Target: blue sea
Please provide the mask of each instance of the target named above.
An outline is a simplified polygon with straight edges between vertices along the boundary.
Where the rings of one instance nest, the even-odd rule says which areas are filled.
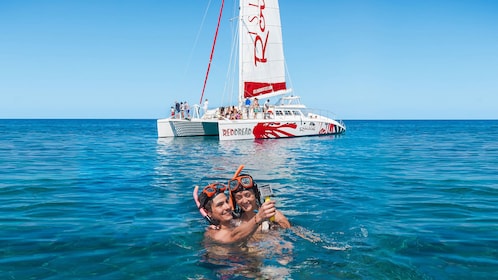
[[[498,268],[498,121],[346,121],[348,131],[342,135],[273,140],[220,142],[214,137],[157,139],[155,120],[0,120],[0,274],[2,279],[367,279],[495,279]],[[294,227],[267,234],[267,240],[247,244],[253,248],[206,248],[202,236],[207,225],[197,210],[192,197],[193,187],[230,178],[240,164],[260,184],[271,184],[279,210],[287,216]]]

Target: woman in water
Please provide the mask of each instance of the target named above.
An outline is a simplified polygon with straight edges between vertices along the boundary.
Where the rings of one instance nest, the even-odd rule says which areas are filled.
[[[229,186],[231,195],[237,209],[237,211],[240,215],[240,219],[243,223],[247,223],[254,219],[263,210],[261,200],[261,195],[256,183],[255,183],[251,175],[246,174],[242,174],[229,181]],[[269,222],[264,220],[261,224],[260,229],[264,231],[270,228],[278,227],[283,228],[290,228],[290,224],[287,218],[279,211],[275,209],[275,215],[269,219]]]

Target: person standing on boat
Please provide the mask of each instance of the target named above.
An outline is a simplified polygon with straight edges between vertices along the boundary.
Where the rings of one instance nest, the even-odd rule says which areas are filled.
[[[203,106],[204,114],[206,114],[208,109],[208,99],[206,98],[204,103]]]
[[[178,118],[179,117],[180,109],[180,102],[179,104],[176,100],[175,102],[175,109],[176,111],[175,118]]]
[[[263,109],[264,119],[265,119],[269,118],[269,114],[268,110],[269,112],[270,101],[268,98],[267,100],[264,104]]]
[[[253,108],[254,116],[255,120],[257,117],[257,115],[260,110],[258,99],[259,98],[254,98]]]
[[[185,114],[186,112],[185,118],[190,119],[190,107],[187,101],[184,102],[184,106]]]
[[[245,107],[246,111],[247,119],[249,119],[249,113],[251,105],[251,100],[247,97],[246,96],[245,103]]]
[[[180,118],[183,119],[184,117],[184,110],[185,106],[184,108],[184,103],[182,102],[180,102]]]

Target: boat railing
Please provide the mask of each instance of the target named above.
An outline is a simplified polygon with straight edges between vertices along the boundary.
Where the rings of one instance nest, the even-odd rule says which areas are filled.
[[[344,125],[343,121],[338,118],[337,114],[329,110],[312,108],[303,108],[305,109],[301,109],[301,110],[305,116],[311,116],[324,117],[330,119],[336,120],[338,122],[342,125]]]
[[[209,110],[208,110],[202,115],[202,119],[218,119],[219,115],[219,113],[218,109],[211,109]]]
[[[331,119],[336,121],[345,127],[345,125],[343,121],[337,118],[337,116],[335,113],[328,110],[321,109],[294,107],[289,106],[285,107],[280,106],[270,105],[267,114],[263,110],[263,106],[259,106],[259,111],[256,115],[251,107],[248,112],[245,107],[239,108],[240,115],[240,119],[287,119],[288,117],[293,118],[300,115],[304,117],[316,118],[318,119],[329,120]],[[203,114],[202,119],[206,119],[208,120],[212,119],[225,120],[229,119],[221,115],[220,107],[219,108],[209,110]]]
[[[200,118],[200,105],[196,104],[193,105],[192,117],[193,119],[197,119]]]

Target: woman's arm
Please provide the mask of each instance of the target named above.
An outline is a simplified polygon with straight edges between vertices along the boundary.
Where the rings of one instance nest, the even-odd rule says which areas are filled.
[[[275,220],[276,224],[277,222],[281,228],[289,228],[291,227],[290,223],[283,213],[282,213],[278,210],[276,210]]]

